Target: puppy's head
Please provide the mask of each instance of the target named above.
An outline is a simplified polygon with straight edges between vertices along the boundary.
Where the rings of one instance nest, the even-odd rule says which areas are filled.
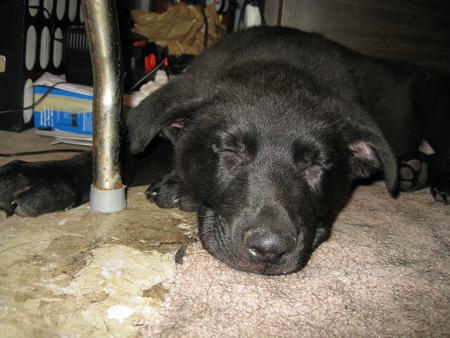
[[[217,258],[238,269],[261,274],[283,274],[297,271],[305,266],[314,248],[329,236],[331,225],[349,197],[352,183],[355,179],[367,177],[376,172],[384,171],[386,184],[390,192],[395,191],[396,175],[396,159],[380,131],[366,113],[357,107],[351,107],[309,87],[301,86],[288,95],[279,87],[262,95],[254,87],[242,86],[229,89],[228,83],[219,94],[184,102],[167,112],[166,119],[157,126],[153,124],[147,129],[157,131],[174,143],[176,158],[176,166],[184,191],[198,208],[199,234],[204,247]],[[141,136],[132,133],[131,142],[137,144],[141,143]]]

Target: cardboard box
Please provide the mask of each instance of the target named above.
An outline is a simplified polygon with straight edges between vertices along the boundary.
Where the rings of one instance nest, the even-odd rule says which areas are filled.
[[[59,130],[82,134],[92,135],[92,95],[88,95],[60,89],[52,88],[49,93],[34,109],[34,119],[35,127],[44,130]],[[34,102],[36,102],[44,96],[49,91],[49,87],[36,85],[34,88]]]

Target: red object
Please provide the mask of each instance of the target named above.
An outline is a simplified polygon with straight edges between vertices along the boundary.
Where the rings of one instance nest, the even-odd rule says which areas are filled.
[[[150,54],[146,56],[145,57],[145,72],[147,73],[151,70],[156,67],[156,57],[154,54]]]
[[[145,73],[147,73],[157,66],[157,64],[156,55],[152,54],[147,54],[144,59],[144,63]],[[133,46],[138,47],[145,47],[145,46],[147,43],[147,41],[143,40],[145,41],[135,41],[133,44]]]
[[[143,41],[137,41],[133,43],[133,46],[139,47],[143,46],[147,43],[144,39]]]

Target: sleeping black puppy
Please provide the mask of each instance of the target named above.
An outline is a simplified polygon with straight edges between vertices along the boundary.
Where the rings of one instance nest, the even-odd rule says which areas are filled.
[[[398,173],[397,155],[403,156],[400,162],[400,186],[412,190],[430,184],[437,200],[445,201],[450,192],[450,113],[450,77],[416,66],[396,63],[363,56],[315,34],[304,33],[293,29],[259,27],[233,34],[195,59],[186,73],[177,77],[142,102],[127,118],[129,148],[136,157],[126,154],[124,176],[127,184],[153,183],[147,192],[149,198],[163,208],[176,207],[197,212],[200,238],[205,248],[217,258],[238,269],[263,274],[286,274],[303,268],[314,249],[329,236],[332,223],[348,199],[355,181],[383,173],[387,189],[392,195],[397,191]],[[0,207],[8,213],[27,217],[70,208],[87,202],[91,178],[89,153],[65,161],[30,163],[15,161],[0,169]],[[424,138],[436,153],[428,156],[417,151]]]

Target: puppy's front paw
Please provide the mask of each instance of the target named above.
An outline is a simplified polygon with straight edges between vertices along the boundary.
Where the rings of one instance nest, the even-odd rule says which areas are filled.
[[[47,213],[65,210],[77,206],[86,201],[89,189],[89,183],[85,185],[81,184],[82,180],[73,178],[74,174],[81,173],[73,169],[73,161],[71,165],[65,166],[63,162],[35,162],[35,163],[19,161],[14,161],[0,168],[0,209],[4,210],[8,216],[15,214],[22,217],[35,217]],[[86,179],[88,183],[90,179],[88,175]]]
[[[178,208],[185,211],[196,211],[196,208],[189,198],[184,192],[180,179],[176,173],[172,173],[163,177],[152,184],[146,191],[147,199],[153,202],[157,205],[162,208]]]
[[[167,181],[163,179],[157,181],[150,186],[146,191],[147,199],[156,204],[162,208],[174,208],[179,206],[180,200],[179,195],[180,191],[180,187],[178,182],[172,181]]]

